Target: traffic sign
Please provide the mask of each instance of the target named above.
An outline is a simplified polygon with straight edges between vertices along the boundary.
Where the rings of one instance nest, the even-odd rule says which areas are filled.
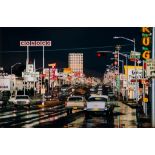
[[[130,55],[130,59],[140,59],[141,53],[139,52],[131,51]]]
[[[150,59],[146,60],[146,76],[149,77],[155,77],[155,59]]]

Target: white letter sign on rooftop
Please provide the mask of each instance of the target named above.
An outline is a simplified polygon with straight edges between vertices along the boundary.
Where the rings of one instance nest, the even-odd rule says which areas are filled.
[[[25,46],[23,47],[28,46],[51,46],[52,42],[50,41],[20,41],[20,46]]]

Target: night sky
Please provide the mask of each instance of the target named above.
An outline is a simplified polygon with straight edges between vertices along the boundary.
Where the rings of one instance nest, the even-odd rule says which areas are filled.
[[[20,74],[21,71],[25,69],[26,53],[26,47],[19,47],[19,40],[51,40],[54,44],[50,47],[45,47],[45,67],[47,67],[48,63],[57,63],[58,68],[63,68],[68,66],[68,53],[73,52],[80,52],[84,53],[84,72],[88,75],[102,76],[105,70],[106,65],[114,62],[109,58],[114,56],[111,54],[107,54],[98,59],[96,56],[96,51],[103,50],[114,51],[117,44],[122,45],[121,52],[129,52],[133,49],[133,45],[131,42],[121,39],[113,39],[114,36],[121,36],[126,37],[131,39],[136,38],[136,51],[141,52],[141,27],[129,27],[131,28],[123,27],[107,27],[109,28],[103,27],[92,28],[82,27],[74,28],[70,27],[48,28],[49,27],[43,28],[34,28],[29,27],[25,28],[16,27],[14,28],[0,28],[0,66],[3,66],[6,71],[10,73],[10,67],[17,62],[21,62],[22,64],[14,68],[14,73]],[[37,60],[36,61],[36,68],[42,67],[42,47],[30,47],[30,59],[33,63],[33,59]]]

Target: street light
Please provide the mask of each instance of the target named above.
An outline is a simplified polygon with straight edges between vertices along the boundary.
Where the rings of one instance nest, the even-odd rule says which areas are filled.
[[[20,65],[22,63],[19,62],[17,63],[15,63],[15,64],[11,66],[11,74],[12,76],[12,72],[13,68],[17,65]]]
[[[133,38],[133,40],[125,37],[119,36],[114,36],[113,39],[124,39],[133,43],[134,43],[134,52],[135,50],[135,38]]]
[[[20,65],[22,63],[19,62],[17,63],[15,63],[15,64],[11,66],[11,86],[12,84],[12,71],[15,66],[19,64]],[[12,95],[12,85],[11,87],[11,97]]]

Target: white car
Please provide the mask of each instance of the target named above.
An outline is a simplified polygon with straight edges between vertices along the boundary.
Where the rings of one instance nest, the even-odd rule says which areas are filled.
[[[16,98],[15,96],[10,96],[10,100],[9,98],[8,103],[12,104],[12,102],[13,104]]]
[[[22,106],[26,105],[26,106],[30,107],[31,101],[30,97],[27,95],[17,95],[14,100],[13,102],[15,106],[19,106],[18,105]]]
[[[84,108],[86,105],[86,99],[82,96],[71,96],[69,97],[68,97],[67,101],[65,103],[65,107],[67,111],[67,115],[71,114],[73,109],[80,109],[84,110]]]
[[[90,96],[86,104],[86,106],[84,110],[85,110],[85,117],[88,118],[90,114],[96,114],[107,115],[107,116],[113,112],[113,110],[112,106],[109,105],[108,100],[108,96],[106,95],[93,95],[91,96]]]

